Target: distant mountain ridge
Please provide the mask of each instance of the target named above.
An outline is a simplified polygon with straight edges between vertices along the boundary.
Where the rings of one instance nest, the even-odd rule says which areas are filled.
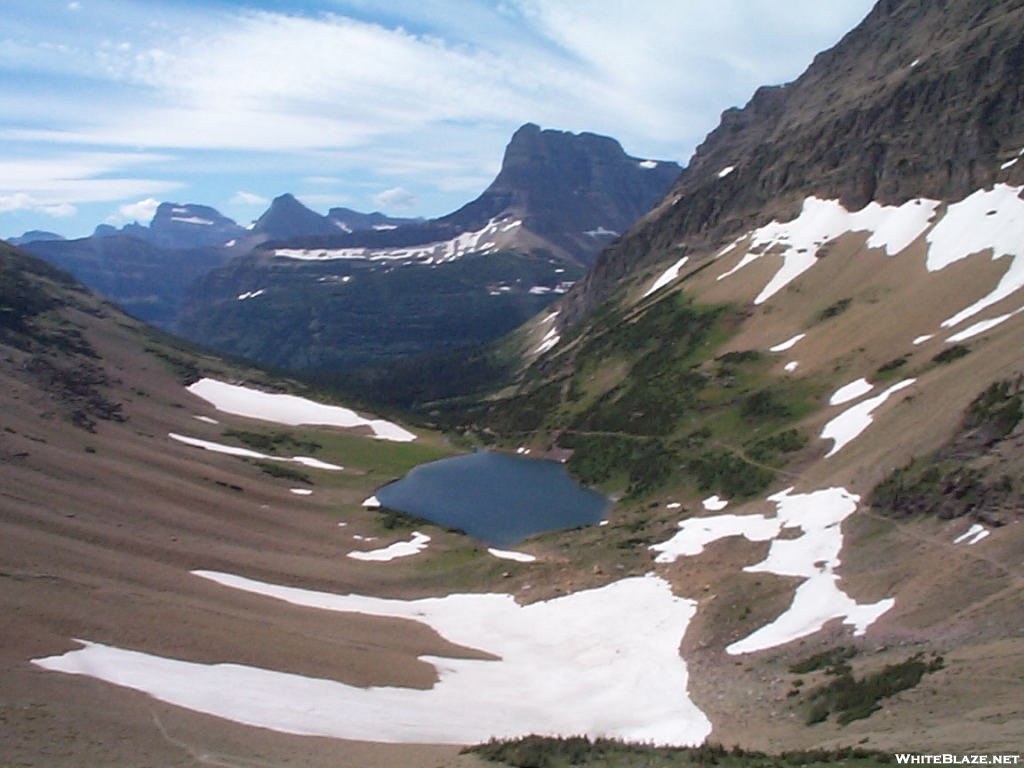
[[[159,205],[150,224],[131,223],[119,229],[109,225],[99,225],[92,236],[101,238],[119,235],[129,235],[165,249],[189,249],[223,245],[246,235],[248,231],[212,207],[204,205],[164,202]]]
[[[627,155],[615,139],[586,132],[578,134],[548,129],[527,122],[514,133],[505,151],[501,169],[493,182],[477,198],[446,216],[382,231],[369,229],[349,234],[335,232],[294,237],[285,242],[270,242],[265,248],[285,247],[318,250],[349,248],[390,249],[448,241],[464,233],[482,230],[490,221],[501,218],[522,220],[524,230],[544,240],[555,254],[588,266],[599,251],[659,202],[682,170],[676,162],[648,160]],[[332,211],[328,218],[339,219]]]
[[[379,212],[364,213],[341,207],[332,208],[326,216],[319,215],[304,205],[291,194],[287,193],[274,199],[270,206],[252,226],[251,232],[262,241],[279,241],[300,238],[328,236],[358,232],[390,230],[403,226],[420,224],[424,219],[391,217]]]
[[[316,219],[289,195],[277,199],[252,232],[290,231],[276,222],[288,219],[307,230],[317,227],[324,233],[268,240],[254,251],[204,275],[194,283],[184,301],[176,329],[186,337],[212,347],[285,368],[329,370],[379,363],[390,359],[482,343],[510,331],[574,285],[597,253],[658,201],[679,173],[679,165],[630,157],[615,139],[587,133],[575,134],[525,124],[510,139],[499,174],[479,197],[445,217],[396,225],[394,219],[350,233],[339,232],[343,218],[335,208],[327,218]]]

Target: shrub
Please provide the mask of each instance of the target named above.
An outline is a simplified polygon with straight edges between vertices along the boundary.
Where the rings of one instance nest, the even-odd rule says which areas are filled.
[[[956,344],[939,353],[932,358],[932,361],[939,364],[944,364],[952,362],[965,356],[970,353],[970,348],[961,344]]]

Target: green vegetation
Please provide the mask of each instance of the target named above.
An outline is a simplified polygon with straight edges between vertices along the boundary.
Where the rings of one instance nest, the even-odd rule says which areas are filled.
[[[910,355],[903,355],[892,360],[884,364],[877,369],[873,378],[875,381],[884,380],[891,377],[908,363],[910,359]]]
[[[170,369],[181,384],[188,386],[198,381],[202,376],[199,368],[194,359],[176,353],[161,347],[147,346],[144,351],[162,360]]]
[[[302,451],[309,453],[315,453],[323,447],[320,443],[312,440],[305,440],[296,438],[293,433],[276,431],[269,434],[262,432],[244,430],[226,429],[221,433],[226,437],[231,437],[256,450],[272,453],[276,453],[278,449],[287,450],[291,452]]]
[[[848,309],[852,302],[852,298],[843,298],[821,311],[817,318],[819,322],[833,318],[843,313]]]
[[[586,766],[592,768],[660,768],[692,766],[696,767],[717,766],[721,768],[816,768],[820,766],[841,764],[846,768],[863,768],[889,764],[890,754],[851,748],[782,753],[778,755],[708,744],[692,748],[657,747],[604,739],[591,740],[585,737],[558,738],[529,736],[522,739],[490,742],[464,750],[489,761],[516,768],[567,768],[571,766]]]
[[[839,646],[807,657],[791,665],[789,671],[795,674],[805,674],[840,665],[857,655],[857,649],[851,646]]]
[[[990,441],[1001,440],[1012,432],[1024,416],[1021,391],[1024,384],[1024,377],[1019,375],[1016,379],[993,383],[968,406],[964,422],[964,429],[983,428],[986,432],[986,439]]]
[[[307,473],[297,470],[293,468],[270,462],[258,461],[253,462],[261,471],[273,477],[312,485],[312,481]]]
[[[927,514],[949,519],[969,514],[992,516],[990,521],[998,525],[1001,521],[994,511],[1016,505],[1019,496],[1012,477],[992,466],[972,462],[983,457],[1014,431],[1024,417],[1024,377],[1018,375],[1015,379],[994,383],[976,397],[966,409],[960,429],[948,445],[932,455],[914,460],[890,473],[871,493],[869,503],[874,507],[896,516]]]
[[[738,454],[724,449],[705,451],[690,459],[686,465],[686,469],[696,480],[696,485],[701,492],[713,491],[727,498],[745,498],[759,494],[769,486],[776,476],[772,470],[748,462]]]
[[[831,681],[814,689],[807,694],[807,699],[810,703],[806,718],[807,725],[813,725],[822,722],[835,713],[837,723],[844,725],[859,719],[864,719],[881,708],[880,701],[902,691],[916,687],[926,673],[931,673],[943,668],[942,656],[933,656],[930,661],[924,661],[923,654],[918,653],[901,663],[887,665],[882,669],[858,679],[853,676],[849,666],[841,663],[836,664],[827,671],[833,677]]]
[[[761,463],[766,463],[774,465],[784,463],[786,455],[799,451],[806,447],[809,442],[808,436],[796,429],[789,429],[755,442],[747,449],[747,455],[754,461]]]
[[[322,371],[326,380],[334,378],[329,372],[368,366],[379,367],[369,378],[382,378],[394,388],[383,395],[389,400],[428,402],[409,368],[400,367],[393,378],[379,370],[382,363],[434,351],[446,352],[482,344],[511,332],[546,307],[557,295],[530,293],[530,286],[556,287],[563,280],[578,280],[586,270],[573,262],[556,259],[542,251],[528,253],[503,251],[471,255],[430,267],[394,267],[384,264],[363,268],[336,261],[287,262],[255,256],[239,258],[193,282],[177,322],[181,333],[204,344],[287,370]],[[256,302],[235,302],[240,285],[271,284],[274,288]],[[454,379],[432,377],[427,388],[460,389]],[[372,397],[365,378],[354,376],[349,385]],[[427,361],[421,373],[437,373]],[[458,368],[457,353],[447,361]]]
[[[395,531],[421,529],[425,527],[440,527],[448,533],[466,534],[460,529],[452,527],[441,526],[425,518],[405,512],[382,506],[379,510],[380,515],[378,519],[381,526],[384,530]]]
[[[435,403],[429,415],[436,423],[452,426],[470,439],[487,444],[512,445],[543,436],[549,444],[573,451],[566,468],[581,482],[610,491],[622,489],[627,500],[639,500],[674,482],[737,499],[760,493],[774,481],[776,472],[809,441],[793,424],[815,409],[823,393],[823,384],[801,377],[770,384],[772,361],[757,350],[737,350],[715,356],[743,319],[728,306],[700,306],[678,291],[630,312],[610,303],[597,307],[584,322],[566,332],[560,346],[525,370],[514,393],[484,401]]]
[[[944,364],[952,362],[965,356],[970,353],[970,348],[961,344],[956,344],[935,355],[932,359],[933,363]]]

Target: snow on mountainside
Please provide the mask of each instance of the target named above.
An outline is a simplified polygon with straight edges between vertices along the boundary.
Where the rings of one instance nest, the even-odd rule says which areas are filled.
[[[307,261],[325,261],[343,259],[365,259],[370,261],[387,260],[405,260],[428,265],[450,261],[470,253],[488,254],[512,243],[514,236],[509,233],[521,226],[522,221],[505,219],[499,220],[492,219],[480,230],[464,233],[448,241],[427,243],[420,246],[393,249],[381,248],[349,248],[312,250],[304,249],[276,248],[273,252],[275,256]]]
[[[508,144],[499,175],[478,198],[445,217],[418,222],[375,221],[361,231],[339,232],[336,224],[321,222],[327,234],[286,237],[280,229],[277,238],[196,281],[183,305],[176,328],[187,337],[212,347],[283,367],[328,370],[372,364],[437,350],[449,350],[485,342],[511,331],[573,286],[595,254],[654,205],[679,174],[677,164],[629,157],[615,139],[584,133],[578,135],[528,124],[517,130]],[[277,199],[253,231],[264,231],[266,221],[315,216],[287,196]]]

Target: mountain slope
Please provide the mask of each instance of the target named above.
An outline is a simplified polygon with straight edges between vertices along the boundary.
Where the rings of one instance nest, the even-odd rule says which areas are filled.
[[[123,233],[104,237],[92,237],[74,240],[34,241],[28,244],[31,253],[58,267],[74,274],[80,280],[113,301],[135,317],[161,327],[168,327],[174,322],[179,310],[179,304],[189,285],[200,276],[224,263],[231,253],[220,247],[169,249]]]
[[[1024,9],[1019,3],[994,0],[940,3],[892,0],[878,3],[865,20],[832,49],[821,54],[798,80],[784,86],[760,88],[744,109],[727,110],[680,177],[658,212],[632,240],[614,245],[603,256],[567,306],[561,321],[570,324],[601,302],[627,272],[665,257],[713,247],[774,219],[795,217],[807,195],[840,200],[853,211],[872,201],[897,205],[917,196],[953,201],[994,182],[1024,183],[1024,167],[1013,161],[1024,142],[1024,122],[1021,117]]]
[[[661,205],[598,257],[594,269],[559,302],[503,343],[520,351],[522,366],[513,387],[507,379],[474,404],[419,401],[421,410],[498,447],[563,456],[576,476],[622,498],[606,529],[574,544],[655,553],[700,607],[683,653],[695,663],[693,690],[716,726],[711,738],[764,748],[774,744],[870,744],[894,751],[913,741],[965,750],[1020,740],[1021,728],[1000,713],[1020,709],[1017,668],[1024,657],[1024,575],[1018,566],[1024,506],[1019,484],[1024,448],[1020,400],[1024,322],[1024,185],[1019,101],[1024,74],[1018,51],[1024,28],[1021,3],[919,2],[880,2],[866,20],[792,85],[759,91],[745,109],[727,112]],[[904,661],[911,650],[944,657],[946,666],[896,700],[862,701],[857,716],[821,699],[830,680],[855,690],[853,679]],[[805,680],[788,666],[820,644],[838,654],[853,647],[859,660]],[[816,527],[826,521],[839,538],[825,547]],[[807,513],[799,522],[786,507],[795,498]],[[830,500],[838,494],[847,506],[840,515]],[[758,525],[782,525],[777,539]]]
[[[429,686],[434,678],[417,655],[462,653],[430,631],[405,622],[358,617],[311,616],[284,606],[261,606],[190,574],[196,568],[228,568],[285,580],[287,572],[332,589],[389,590],[398,595],[437,588],[450,566],[412,576],[400,562],[386,572],[346,556],[351,551],[373,548],[355,537],[405,539],[409,531],[385,529],[379,514],[366,511],[360,503],[383,479],[450,452],[428,433],[411,443],[388,443],[338,428],[286,427],[222,413],[184,388],[199,374],[310,395],[298,382],[284,382],[182,344],[126,316],[66,274],[27,254],[0,243],[0,569],[0,717],[3,723],[0,763],[49,766],[153,764],[188,767],[201,755],[237,765],[270,760],[308,765],[437,766],[454,759],[457,747],[378,745],[302,737],[252,728],[163,704],[140,693],[80,676],[45,671],[30,661],[83,646],[81,640],[207,663],[232,660],[351,684]],[[431,526],[432,545],[451,551],[466,576],[500,580],[488,555]],[[262,437],[265,461],[202,450],[171,438],[169,433],[249,450]],[[296,449],[349,469],[330,471],[280,461]]]

